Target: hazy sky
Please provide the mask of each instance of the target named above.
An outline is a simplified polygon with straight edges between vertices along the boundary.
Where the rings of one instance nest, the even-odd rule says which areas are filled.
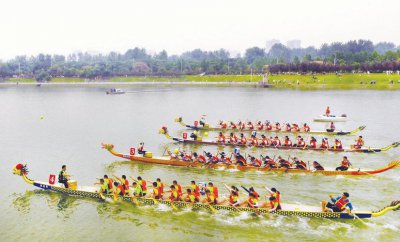
[[[176,54],[196,48],[211,50],[222,48],[238,52],[253,46],[265,47],[265,41],[274,38],[279,39],[284,43],[291,39],[301,39],[302,47],[312,45],[319,47],[323,42],[343,41],[362,38],[374,41],[390,41],[400,45],[400,22],[399,18],[400,2],[395,0],[278,0],[271,1],[263,0],[200,0],[196,1],[186,0],[108,0],[0,0],[0,59],[6,59],[23,54],[30,55],[42,52],[65,54],[77,51],[96,51],[103,52],[114,51],[123,52],[127,49],[137,46],[153,51],[167,50],[169,54]]]

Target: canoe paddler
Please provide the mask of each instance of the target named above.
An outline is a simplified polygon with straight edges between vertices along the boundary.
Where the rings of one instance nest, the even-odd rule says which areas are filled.
[[[321,166],[323,165],[319,165],[321,164],[316,161],[313,161],[313,168],[316,170],[323,170],[325,169]]]
[[[262,131],[264,128],[264,124],[260,121],[258,121],[257,124],[257,130]]]
[[[347,171],[349,167],[351,164],[347,157],[348,156],[344,156],[339,167],[336,167],[336,171]]]
[[[103,178],[101,178],[100,180],[99,178],[99,183],[95,183],[95,185],[99,184],[100,186],[100,188],[99,193],[104,194],[108,194],[112,192],[108,189],[108,184],[106,183],[105,182]]]
[[[266,156],[262,159],[264,163],[265,168],[266,167],[270,167],[272,170],[272,168],[276,168],[277,166],[274,160],[268,156]]]
[[[146,181],[141,178],[143,177],[139,176],[138,175],[137,179],[133,179],[135,178],[131,177],[134,181],[136,181],[139,186],[141,187],[143,196],[146,196],[147,192],[147,188]]]
[[[235,159],[236,164],[238,164],[242,166],[246,166],[247,164],[246,160],[240,153],[236,153],[235,155],[236,161]]]
[[[231,120],[230,124],[230,128],[236,130],[237,129],[237,125],[233,122]]]
[[[354,149],[361,149],[362,147],[363,145],[364,147],[364,141],[362,136],[358,136],[360,137],[356,140],[356,144],[353,145]]]
[[[245,123],[240,121],[239,124],[241,126],[239,126],[241,130],[245,130],[246,128],[246,124]]]
[[[270,141],[263,133],[261,136],[261,139],[262,137],[260,145],[263,146],[269,146],[270,145]]]
[[[162,183],[160,178],[157,178],[156,181],[158,190],[160,191],[158,193],[160,197],[161,199],[164,193],[164,184]]]
[[[133,192],[133,196],[138,197],[142,197],[143,195],[142,189],[140,185],[139,186],[137,182],[133,182],[132,184]]]
[[[239,197],[239,191],[237,187],[233,186],[229,187],[225,184],[224,183],[225,188],[229,191],[230,194],[227,200],[226,198],[219,202],[221,204],[227,202],[228,202],[228,205],[231,206],[237,207],[240,206],[241,203]]]
[[[268,189],[270,188],[266,187],[265,188],[268,192],[269,190],[270,195],[268,200],[270,201],[270,205],[271,209],[270,211],[280,210],[282,209],[281,204],[281,195],[279,191],[275,188]]]
[[[233,144],[237,143],[238,139],[236,135],[232,132],[231,131],[229,138],[229,143]]]
[[[174,186],[179,195],[180,198],[182,195],[182,188],[180,184],[177,184],[179,183],[175,180],[174,179],[172,187],[173,186]]]
[[[109,176],[105,174],[103,177],[105,184],[107,184],[109,192],[110,190],[110,193],[113,189],[113,181],[112,179],[108,177]]]
[[[62,169],[59,173],[58,178],[58,182],[64,185],[65,188],[69,188],[68,185],[68,180],[70,179],[70,175],[67,173],[66,169],[67,169],[66,165],[62,165]]]
[[[279,168],[287,168],[287,169],[291,168],[292,164],[287,160],[282,158],[280,155],[278,158],[279,166]]]
[[[322,211],[325,212],[342,212],[347,211],[345,212],[350,213],[353,209],[353,207],[348,198],[349,198],[349,193],[345,192],[342,195],[335,198],[334,199],[333,195],[329,195],[331,202],[322,201]]]
[[[226,140],[226,139],[225,135],[221,132],[220,132],[217,138],[218,143],[223,143],[224,144]]]
[[[329,149],[329,145],[328,140],[325,136],[325,138],[322,138],[322,142],[321,143],[320,148],[325,149]]]
[[[122,175],[122,177],[120,178],[114,175],[114,178],[119,181],[120,184],[122,185],[125,192],[125,195],[129,195],[130,193],[130,191],[129,186],[130,188],[129,182],[126,177],[126,175]]]
[[[167,192],[170,192],[171,193],[169,197],[169,200],[174,201],[180,201],[180,196],[175,186],[173,185],[171,185],[170,188],[171,190]]]
[[[196,141],[198,137],[198,136],[196,131],[195,131],[190,134],[190,138],[192,138],[192,140]]]
[[[307,165],[304,161],[300,160],[296,157],[293,158],[293,159],[295,166],[296,169],[305,170],[307,170]]]
[[[251,165],[255,167],[261,167],[262,163],[261,160],[253,156],[249,156],[250,158]]]
[[[292,132],[299,132],[300,130],[300,128],[298,124],[294,123],[292,125]]]
[[[329,117],[331,112],[330,113],[330,108],[328,105],[325,112],[325,114],[328,118]]]
[[[206,158],[202,155],[198,155],[197,152],[194,152],[193,155],[194,158],[193,159],[194,162],[205,163],[206,163]]]
[[[281,146],[281,142],[279,138],[277,137],[279,136],[275,136],[275,139],[274,137],[272,144],[274,145],[272,146],[279,147]]]
[[[116,181],[115,180],[113,184],[115,188],[114,193],[117,196],[124,196],[125,194],[125,190],[122,184],[121,184]]]
[[[210,191],[214,196],[216,198],[220,197],[217,195],[219,195],[218,192],[218,188],[215,186],[214,186],[212,182],[209,182],[206,188],[206,190]]]
[[[297,147],[305,147],[306,145],[305,141],[304,140],[301,136],[299,136],[297,144]]]
[[[203,202],[203,203],[210,204],[218,204],[218,200],[217,199],[214,195],[210,190],[206,190],[206,197]]]
[[[314,149],[318,148],[317,147],[317,140],[313,137],[311,137],[309,146],[307,147]]]
[[[335,139],[334,148],[335,149],[341,149],[339,150],[343,149],[343,147],[342,143],[339,139]]]
[[[227,128],[227,123],[221,120],[220,119],[219,124],[220,128],[225,129]]]
[[[251,135],[251,140],[250,144],[253,146],[257,146],[258,144],[258,139],[255,135]]]
[[[199,187],[193,179],[191,182],[191,183],[190,187],[191,191],[195,193],[196,196],[200,196],[200,191]]]
[[[289,123],[286,123],[285,127],[285,131],[287,132],[291,132],[292,127],[291,126]]]
[[[277,131],[281,131],[281,127],[279,122],[276,122],[275,125],[275,130]]]
[[[240,135],[240,144],[246,145],[247,143],[247,139],[242,132]]]
[[[285,136],[284,142],[284,146],[289,147],[293,146],[292,145],[292,142],[289,138],[288,136]]]
[[[271,123],[267,120],[265,122],[265,126],[267,131],[272,131],[273,128]]]
[[[200,199],[199,195],[195,195],[197,194],[191,189],[187,189],[186,192],[185,196],[184,201],[189,202],[193,204],[194,203],[196,203],[200,201]]]
[[[138,149],[136,150],[138,150],[138,154],[140,154],[144,156],[144,155],[146,152],[144,149],[144,142],[141,142],[139,145]]]
[[[161,193],[160,195],[160,190],[158,186],[158,183],[157,182],[153,182],[152,185],[152,190],[151,197],[155,199],[161,199],[162,197]]]
[[[332,132],[336,129],[334,124],[332,121],[329,126],[329,129],[327,129],[327,132]]]
[[[250,130],[254,130],[254,126],[250,120],[247,124],[247,128]]]
[[[303,128],[304,132],[310,132],[310,127],[306,124],[308,123],[304,123]]]

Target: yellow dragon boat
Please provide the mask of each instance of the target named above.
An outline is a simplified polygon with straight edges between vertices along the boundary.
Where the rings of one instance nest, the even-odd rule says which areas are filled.
[[[148,152],[149,155],[142,156],[138,155],[126,154],[119,153],[114,150],[114,144],[102,144],[102,148],[110,152],[112,155],[133,161],[138,162],[152,164],[158,164],[174,166],[189,167],[221,169],[248,171],[272,172],[291,173],[319,174],[332,176],[333,175],[358,176],[365,176],[372,175],[380,173],[396,168],[400,167],[400,160],[391,162],[385,167],[380,168],[375,170],[361,170],[359,169],[343,171],[329,170],[306,170],[290,168],[279,168],[261,167],[257,167],[249,165],[245,166],[233,164],[229,165],[223,163],[211,164],[207,164],[196,162],[185,161],[178,159],[174,159],[169,156],[156,157],[152,157],[152,153]]]
[[[400,200],[393,201],[387,206],[377,211],[353,211],[352,213],[340,212],[335,213],[331,212],[322,212],[322,207],[314,206],[309,206],[294,204],[281,204],[283,210],[271,210],[266,208],[237,207],[222,205],[214,205],[199,203],[193,203],[178,201],[158,200],[151,198],[147,198],[141,197],[135,198],[128,196],[121,196],[116,198],[137,205],[150,205],[157,206],[158,204],[162,204],[173,207],[175,209],[183,208],[202,209],[212,212],[216,212],[222,210],[233,212],[248,212],[258,214],[272,214],[288,216],[295,216],[317,218],[340,219],[358,219],[378,217],[383,215],[390,211],[395,211],[400,209]],[[28,171],[26,165],[18,164],[13,168],[13,174],[21,176],[25,182],[38,188],[67,195],[98,199],[102,201],[106,198],[112,199],[114,195],[104,195],[99,193],[95,187],[83,186],[77,186],[73,189],[68,189],[59,184],[50,184],[46,182],[38,181],[30,179],[27,176]]]
[[[189,125],[183,122],[183,121],[182,117],[180,117],[173,120],[178,123],[182,126],[189,129],[196,130],[212,131],[233,132],[242,132],[246,131],[250,132],[254,130],[258,132],[275,133],[289,133],[298,134],[300,133],[318,135],[332,135],[336,136],[345,135],[353,135],[365,129],[367,127],[365,126],[360,126],[357,128],[351,131],[330,131],[332,132],[325,130],[314,130],[306,131],[302,130],[298,131],[274,130],[258,129],[257,128],[251,129],[247,128],[244,129],[228,127],[227,128],[217,127],[210,126],[207,122],[202,125],[199,124],[195,125]]]

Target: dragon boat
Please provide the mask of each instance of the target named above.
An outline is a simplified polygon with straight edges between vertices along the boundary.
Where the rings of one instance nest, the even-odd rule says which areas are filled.
[[[381,148],[362,148],[358,149],[349,147],[340,149],[332,147],[326,149],[324,148],[311,148],[307,146],[303,147],[297,146],[288,146],[260,145],[262,144],[255,145],[236,143],[225,142],[225,143],[214,141],[206,140],[202,140],[202,137],[199,137],[195,140],[173,137],[168,134],[168,130],[166,127],[162,127],[159,131],[159,133],[165,135],[169,139],[174,141],[183,143],[188,144],[211,145],[223,146],[242,147],[265,148],[275,149],[290,150],[304,150],[319,151],[326,152],[324,151],[339,152],[347,152],[370,153],[375,153],[387,151],[400,145],[400,142],[395,142],[385,147]]]
[[[259,129],[253,129],[258,131],[258,132],[281,133],[292,133],[296,134],[300,133],[318,135],[333,135],[337,136],[342,135],[353,135],[365,129],[366,126],[361,126],[351,131],[330,131],[332,132],[325,130],[314,130],[306,131],[302,130],[298,131],[273,130]],[[250,132],[254,130],[252,129],[246,128],[244,129],[228,127],[227,128],[217,127],[213,127],[206,123],[203,125],[201,125],[197,122],[194,123],[194,125],[189,125],[183,122],[182,116],[174,120],[182,126],[189,129],[195,130],[214,131],[237,132],[243,132],[247,131]]]
[[[400,200],[393,201],[387,206],[377,211],[353,211],[352,213],[340,212],[336,213],[330,212],[322,212],[322,207],[314,206],[309,206],[294,204],[281,204],[283,210],[271,210],[267,208],[238,207],[223,205],[215,205],[199,203],[192,203],[180,201],[158,200],[151,198],[147,198],[141,197],[135,198],[128,196],[125,196],[116,198],[131,203],[137,206],[144,205],[151,205],[156,206],[159,204],[170,206],[174,209],[190,208],[195,209],[203,209],[211,212],[224,211],[222,210],[233,212],[248,212],[258,214],[272,214],[288,216],[294,216],[318,218],[339,219],[358,219],[378,217],[383,215],[390,211],[395,211],[400,210]],[[83,186],[78,186],[74,189],[68,189],[58,184],[50,184],[46,182],[33,180],[27,177],[28,171],[26,165],[18,164],[13,169],[13,174],[21,176],[25,182],[38,188],[67,195],[83,197],[96,199],[103,201],[108,198],[110,199],[115,198],[113,195],[104,195],[99,193],[95,187]]]
[[[391,162],[385,167],[373,170],[363,170],[357,169],[344,171],[328,170],[306,170],[291,168],[279,168],[261,167],[257,167],[249,165],[245,166],[233,164],[228,165],[223,163],[211,164],[205,164],[200,162],[186,161],[179,159],[174,159],[170,156],[153,157],[149,157],[131,154],[124,154],[114,151],[114,144],[102,144],[102,148],[110,152],[112,155],[133,161],[138,162],[152,164],[157,164],[168,165],[172,166],[205,168],[218,169],[238,170],[243,171],[277,172],[286,173],[294,173],[317,174],[332,176],[335,175],[358,176],[365,176],[372,175],[380,173],[396,168],[400,167],[400,160]]]

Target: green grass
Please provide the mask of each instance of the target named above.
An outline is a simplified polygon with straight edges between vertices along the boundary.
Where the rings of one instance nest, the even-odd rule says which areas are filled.
[[[27,83],[31,83],[36,82],[36,80],[27,78],[13,78],[5,80],[7,82],[14,82]]]

